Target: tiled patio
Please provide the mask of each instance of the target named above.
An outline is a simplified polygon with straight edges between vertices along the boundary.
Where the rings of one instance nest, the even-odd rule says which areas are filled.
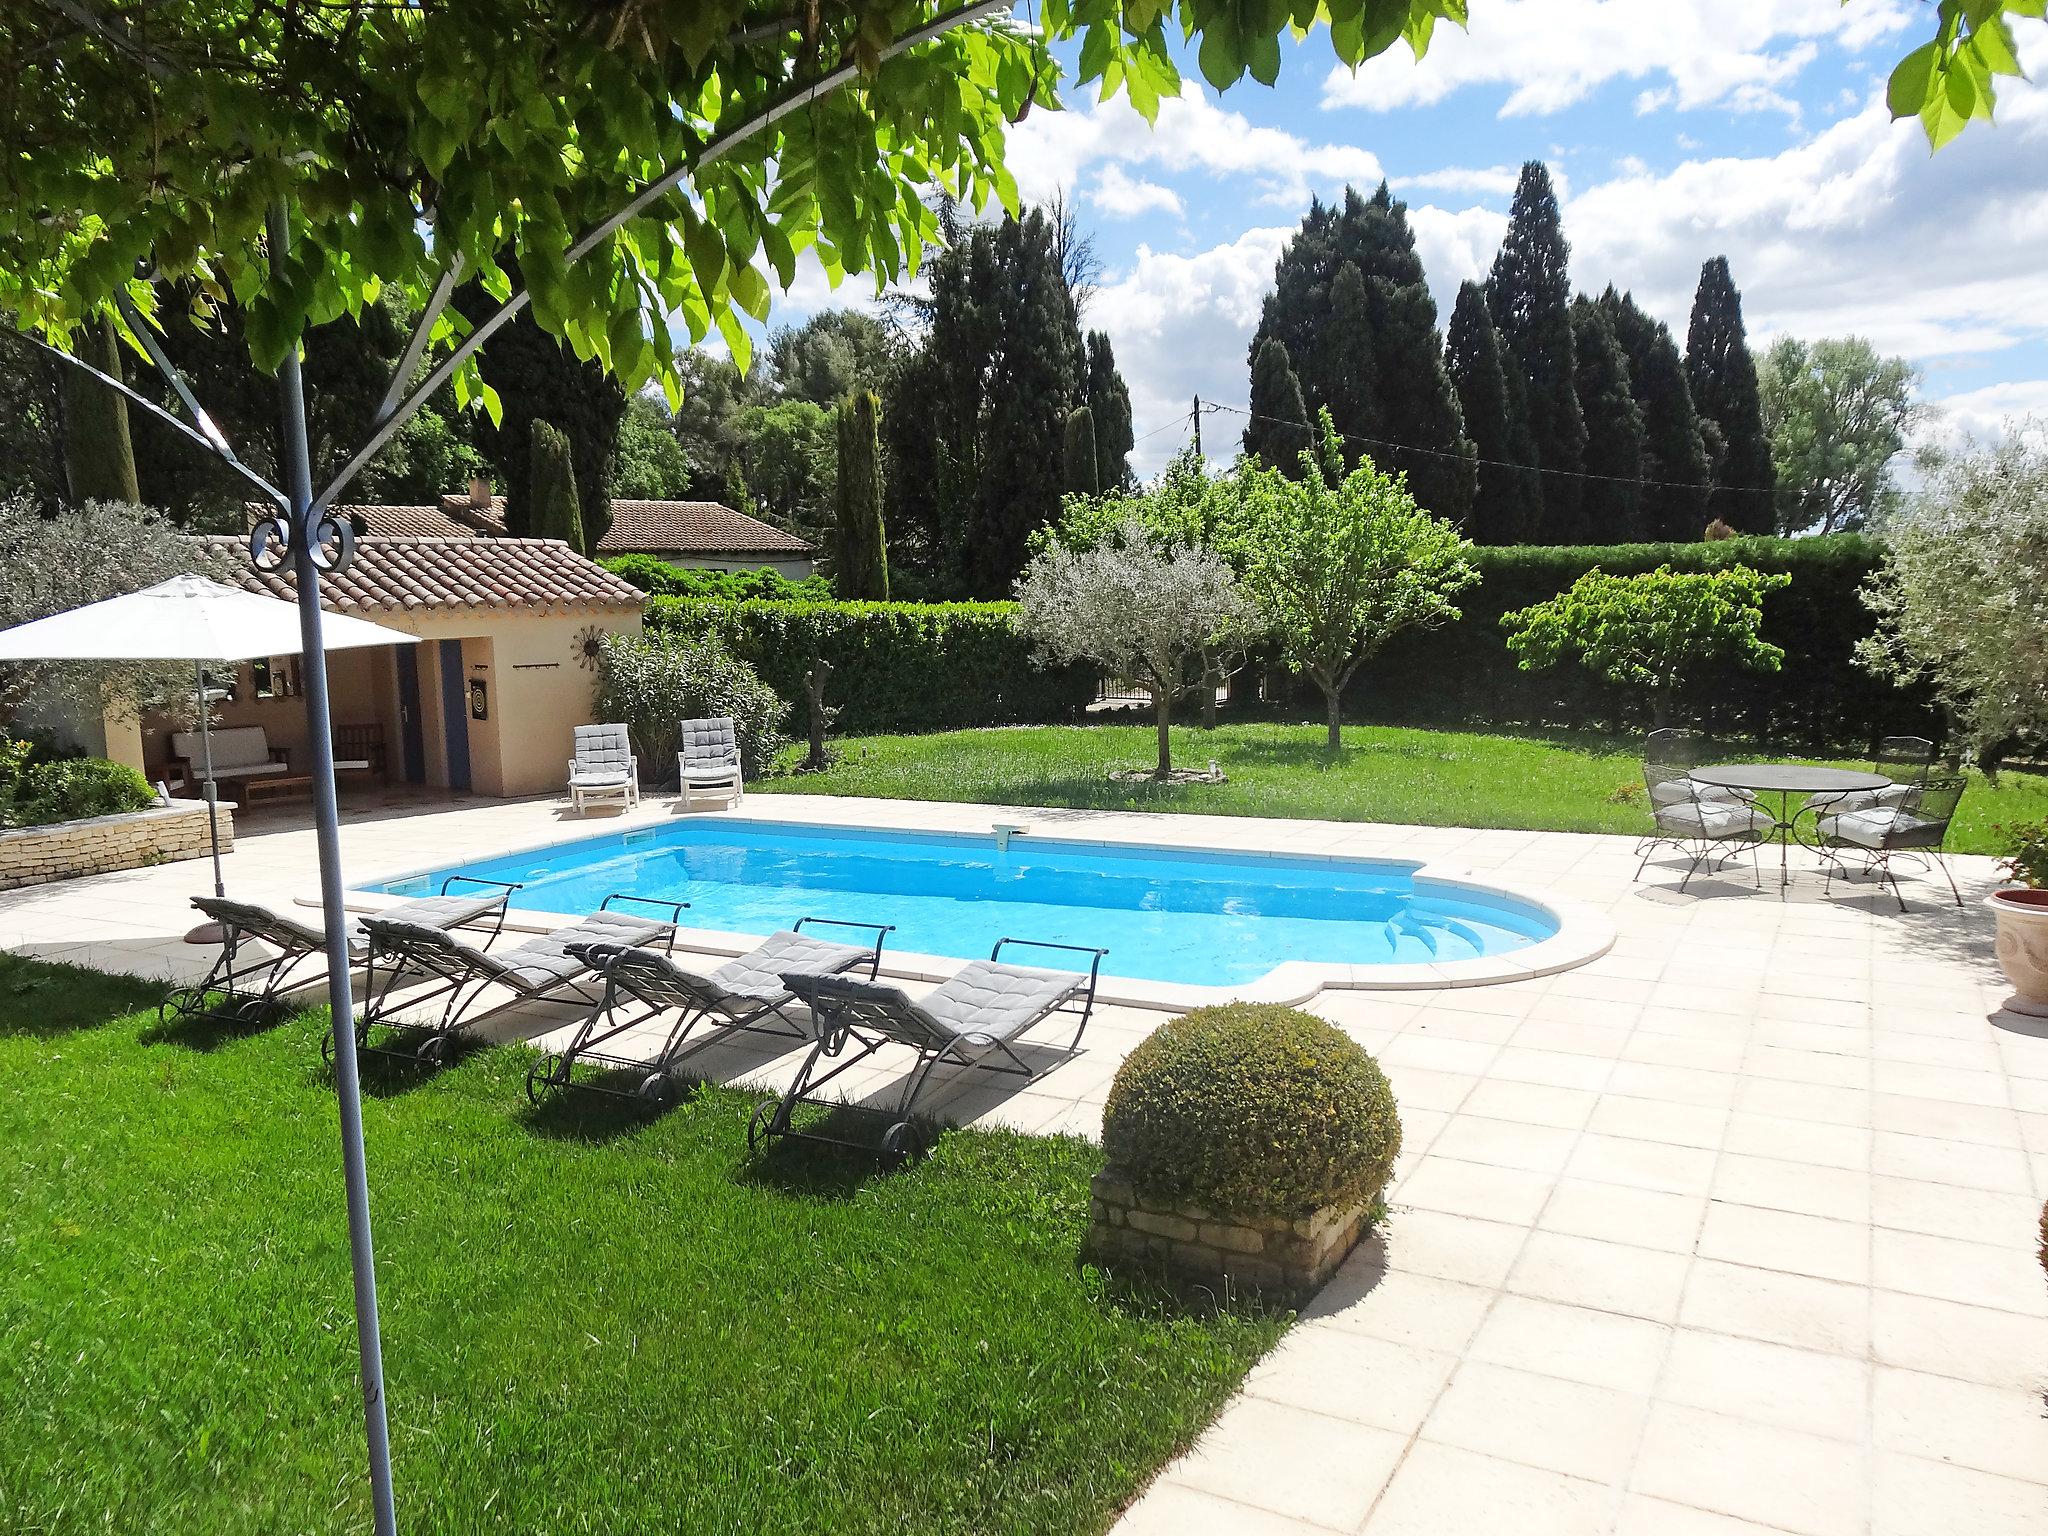
[[[965,830],[1028,818],[1064,835],[1338,854],[1391,854],[1491,872],[1604,910],[1619,936],[1602,959],[1553,977],[1451,991],[1325,993],[1314,1005],[1379,1055],[1398,1090],[1407,1140],[1386,1229],[1360,1250],[1194,1450],[1165,1473],[1118,1527],[1123,1536],[1337,1532],[1625,1536],[1999,1536],[2048,1531],[2048,1288],[2032,1251],[2048,1173],[2048,1023],[1998,1011],[2005,994],[1989,955],[1989,860],[1956,860],[1967,903],[1909,879],[1910,913],[1861,890],[1824,900],[1809,868],[1786,896],[1727,877],[1678,894],[1669,868],[1636,883],[1628,839],[755,796],[741,814]],[[0,946],[113,969],[182,975],[201,955],[178,942],[206,867],[182,864],[0,895]],[[357,809],[343,837],[352,881],[588,831],[550,801]],[[955,1114],[1093,1136],[1114,1067],[1161,1015],[1112,1007],[1090,1034],[1091,1049],[1020,1094],[963,1084],[942,1105]],[[233,895],[284,903],[313,889],[312,838],[283,812],[253,818],[227,869]],[[791,1063],[734,1050],[714,1067],[770,1083]],[[504,1015],[498,1032],[533,1036],[553,1021]],[[882,1064],[855,1091],[881,1090],[898,1070]]]

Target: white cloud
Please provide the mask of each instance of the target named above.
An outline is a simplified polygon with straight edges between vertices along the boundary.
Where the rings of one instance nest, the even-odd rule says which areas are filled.
[[[1153,210],[1179,216],[1184,212],[1182,199],[1175,191],[1161,184],[1132,178],[1116,161],[1105,166],[1085,194],[1090,203],[1112,217],[1128,219]]]
[[[1427,172],[1393,178],[1392,184],[1395,190],[1404,193],[1412,189],[1499,196],[1510,196],[1515,189],[1519,174],[1518,166],[1499,165],[1490,167],[1449,167]]]
[[[1156,125],[1147,125],[1123,96],[1058,112],[1035,113],[1009,135],[1008,161],[1026,201],[1042,201],[1058,189],[1080,187],[1088,170],[1099,164],[1145,165],[1163,173],[1242,178],[1255,185],[1254,201],[1293,208],[1305,203],[1312,192],[1331,192],[1348,183],[1370,186],[1382,177],[1381,163],[1371,151],[1356,146],[1313,143],[1277,128],[1254,125],[1243,114],[1223,109],[1205,88],[1190,80],[1181,96],[1161,101]]]
[[[1497,0],[1472,9],[1469,30],[1439,26],[1425,60],[1415,63],[1399,48],[1368,62],[1355,73],[1340,65],[1333,68],[1323,84],[1323,105],[1388,111],[1435,103],[1468,86],[1506,87],[1501,116],[1557,113],[1613,80],[1645,82],[1636,110],[1717,106],[1737,110],[1785,109],[1793,105],[1778,89],[1801,73],[1816,55],[1815,40],[1824,38],[1851,52],[1902,31],[1914,14],[1903,0],[1762,0]]]
[[[1139,248],[1133,266],[1103,284],[1089,312],[1089,323],[1110,333],[1120,370],[1131,390],[1135,431],[1144,436],[1133,453],[1133,467],[1144,475],[1156,470],[1187,442],[1187,431],[1169,425],[1189,413],[1194,395],[1241,406],[1245,396],[1248,346],[1281,249],[1295,231],[1291,226],[1249,229],[1233,241],[1190,256]],[[1202,421],[1207,453],[1228,458],[1244,426],[1240,418],[1211,414]]]
[[[2024,420],[2048,421],[2048,378],[1997,383],[1943,396],[1930,401],[1934,409],[1914,433],[1915,445],[1957,449],[1973,443],[1990,444],[2003,440],[2016,424]]]

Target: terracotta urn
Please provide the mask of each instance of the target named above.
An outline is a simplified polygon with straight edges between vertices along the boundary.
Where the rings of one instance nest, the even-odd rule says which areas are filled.
[[[1994,892],[1986,901],[1997,916],[1996,956],[2016,995],[2004,1005],[2008,1010],[2048,1018],[2048,889],[2008,889]]]

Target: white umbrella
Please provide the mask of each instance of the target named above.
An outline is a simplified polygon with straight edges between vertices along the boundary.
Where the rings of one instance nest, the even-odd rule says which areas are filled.
[[[147,588],[0,631],[0,661],[43,660],[192,660],[199,694],[204,795],[207,804],[216,896],[224,894],[215,815],[215,798],[203,664],[209,661],[237,661],[302,652],[300,618],[296,604],[185,574]],[[327,650],[416,643],[416,636],[349,616],[324,614],[322,628]]]

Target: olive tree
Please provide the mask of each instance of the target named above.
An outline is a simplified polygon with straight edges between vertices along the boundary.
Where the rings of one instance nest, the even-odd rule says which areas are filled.
[[[0,500],[0,630],[144,588],[195,569],[195,547],[153,510],[127,503],[91,501],[51,518],[41,516],[32,498],[22,495]],[[27,701],[93,712],[109,709],[130,712],[159,700],[175,687],[190,692],[190,671],[147,662],[30,662],[0,664],[0,723]]]
[[[1790,577],[1736,565],[1711,571],[1675,572],[1669,566],[1627,577],[1591,570],[1555,598],[1502,615],[1508,646],[1523,670],[1540,670],[1572,656],[1608,682],[1646,692],[1654,729],[1669,725],[1672,692],[1708,665],[1731,664],[1754,670],[1778,671],[1785,652],[1761,637],[1764,596],[1790,582]]]
[[[1157,740],[1156,778],[1169,779],[1172,773],[1170,733],[1176,697],[1201,676],[1204,649],[1249,619],[1249,610],[1228,564],[1219,555],[1197,546],[1168,544],[1133,515],[1085,549],[1053,543],[1033,557],[1017,584],[1018,624],[1050,662],[1085,660],[1144,681],[1153,699]]]
[[[2011,430],[2001,444],[1951,458],[1888,525],[1885,563],[1866,585],[1862,598],[1877,618],[1875,630],[1859,647],[1858,660],[1876,674],[1904,684],[1923,680],[1952,715],[1968,748],[1990,762],[2013,740],[2048,738],[2048,426],[2034,422]]]
[[[1327,410],[1321,412],[1321,452],[1303,451],[1296,478],[1249,460],[1239,468],[1225,539],[1243,571],[1245,587],[1291,670],[1308,676],[1325,696],[1328,747],[1341,747],[1341,699],[1355,672],[1394,636],[1408,629],[1441,627],[1461,616],[1451,598],[1480,580],[1467,542],[1452,524],[1421,509],[1408,491],[1405,475],[1382,473],[1368,457],[1347,469],[1341,439]]]

